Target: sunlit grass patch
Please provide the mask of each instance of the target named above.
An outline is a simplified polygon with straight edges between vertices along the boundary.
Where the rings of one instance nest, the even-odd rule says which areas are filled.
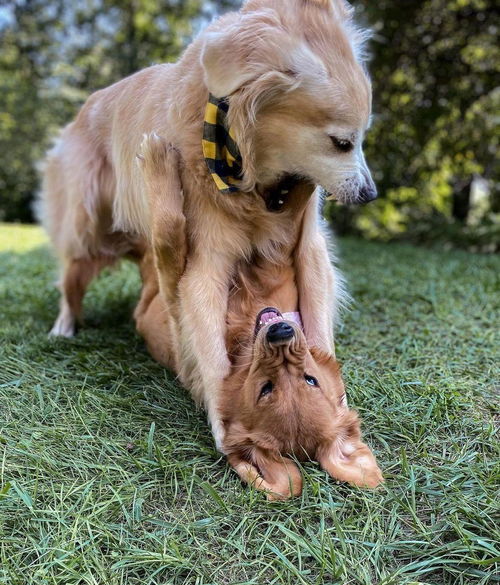
[[[5,252],[10,251],[18,253],[22,253],[36,248],[48,242],[48,236],[40,229],[34,229],[33,226],[20,224],[6,224],[0,223],[0,252]]]

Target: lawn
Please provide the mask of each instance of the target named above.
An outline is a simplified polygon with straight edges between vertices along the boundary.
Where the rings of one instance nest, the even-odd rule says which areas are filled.
[[[86,325],[74,340],[49,340],[46,335],[57,313],[58,294],[54,288],[55,265],[42,232],[34,227],[0,225],[0,585],[303,584],[349,585],[482,584],[499,582],[499,442],[494,432],[499,400],[499,258],[345,239],[340,242],[342,265],[355,301],[336,338],[351,405],[361,412],[365,438],[374,450],[387,480],[383,488],[370,492],[336,483],[311,462],[303,466],[304,490],[300,499],[269,504],[262,494],[242,485],[215,450],[205,418],[167,371],[151,360],[130,319],[140,284],[135,266],[127,263],[105,274],[91,286],[86,298]]]

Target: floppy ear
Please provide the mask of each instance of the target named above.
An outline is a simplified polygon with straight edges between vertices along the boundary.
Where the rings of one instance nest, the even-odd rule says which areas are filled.
[[[205,33],[205,42],[201,54],[201,62],[207,87],[214,96],[218,98],[229,96],[248,82],[267,73],[291,70],[290,59],[297,43],[284,31],[278,12],[269,8],[264,8],[257,11],[242,14],[238,20],[225,28],[223,32],[215,31]],[[307,60],[307,69],[310,69],[310,55]]]
[[[380,470],[373,454],[367,445],[360,440],[359,422],[356,414],[351,411],[352,420],[347,432],[333,441],[323,445],[317,450],[317,458],[322,468],[334,478],[361,487],[374,488],[384,481]]]
[[[232,420],[230,412],[237,404],[232,400],[224,418],[226,431],[223,444],[223,448],[229,463],[235,470],[243,481],[259,490],[266,491],[268,500],[283,500],[300,494],[302,489],[302,477],[298,467],[291,459],[281,456],[276,439],[266,433],[253,433],[247,430],[241,422]]]
[[[230,95],[255,76],[255,71],[248,66],[243,55],[240,55],[231,35],[222,33],[206,33],[206,40],[201,55],[201,61],[205,74],[205,82],[210,93],[219,98],[225,97]]]
[[[241,453],[235,453],[228,455],[228,461],[244,482],[267,493],[267,499],[271,501],[283,500],[300,495],[302,488],[302,476],[297,466],[291,459],[281,456],[277,453],[272,453],[259,448],[251,448],[250,461],[243,458]]]

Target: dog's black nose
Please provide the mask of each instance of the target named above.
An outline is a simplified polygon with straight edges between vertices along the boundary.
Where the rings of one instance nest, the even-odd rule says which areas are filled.
[[[377,198],[377,192],[376,187],[371,185],[368,185],[361,188],[359,194],[359,198],[360,202],[365,203],[372,201]]]
[[[375,183],[372,178],[368,171],[363,173],[363,183],[360,189],[359,194],[359,203],[367,203],[377,198],[377,189]]]
[[[266,335],[268,342],[272,343],[276,343],[281,341],[285,341],[291,339],[294,335],[294,328],[285,322],[282,321],[277,323],[272,324],[269,328]]]

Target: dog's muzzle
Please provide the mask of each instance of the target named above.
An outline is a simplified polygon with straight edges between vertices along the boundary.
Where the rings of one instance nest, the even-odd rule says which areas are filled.
[[[368,203],[376,199],[378,195],[376,186],[370,174],[364,173],[364,183],[361,187],[359,193],[359,202],[363,204],[364,203]]]

